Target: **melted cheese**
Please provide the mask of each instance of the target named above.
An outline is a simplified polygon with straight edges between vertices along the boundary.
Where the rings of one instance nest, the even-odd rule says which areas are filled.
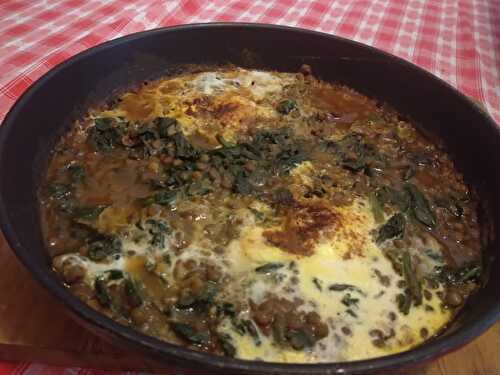
[[[119,105],[112,110],[101,112],[99,116],[122,116],[134,121],[147,121],[160,116],[176,117],[182,125],[183,132],[187,135],[198,133],[213,141],[216,133],[222,134],[227,140],[235,141],[238,133],[245,129],[247,123],[251,123],[254,118],[264,121],[278,117],[273,99],[278,96],[287,85],[295,82],[296,78],[294,74],[253,71],[242,69],[237,69],[231,71],[209,72],[187,75],[141,87],[137,92],[124,94]],[[207,111],[220,120],[222,127],[217,124],[207,124],[202,116]]]
[[[249,294],[257,303],[270,293],[300,298],[309,302],[302,308],[307,311],[314,310],[330,323],[330,335],[321,341],[324,345],[318,345],[310,352],[285,351],[265,340],[261,347],[256,347],[248,337],[242,337],[230,330],[226,332],[233,337],[239,349],[238,355],[247,359],[262,359],[268,361],[317,362],[365,359],[398,352],[416,345],[423,341],[419,331],[424,327],[432,334],[439,330],[450,319],[450,312],[441,308],[441,301],[436,294],[439,290],[434,291],[431,300],[417,307],[413,306],[408,315],[401,314],[396,307],[396,296],[402,291],[396,284],[403,279],[394,270],[390,262],[383,254],[381,249],[373,243],[371,232],[377,227],[365,201],[356,201],[351,206],[339,210],[345,227],[331,238],[324,238],[316,247],[312,256],[304,257],[294,256],[268,244],[262,236],[262,228],[251,225],[246,226],[243,230],[240,239],[232,243],[230,256],[234,269],[241,273],[243,279],[257,279],[250,283]],[[278,285],[268,280],[269,276],[257,276],[250,271],[257,266],[270,262],[286,262],[293,261],[297,264],[299,283],[295,291],[291,294],[284,291],[285,283]],[[350,284],[360,289],[363,294],[352,291],[347,293],[360,300],[352,309],[357,316],[353,317],[346,312],[347,308],[341,301],[346,292],[329,291],[328,286],[333,284]],[[396,336],[388,340],[383,348],[373,345],[370,333],[375,328],[389,335],[392,328]],[[353,242],[349,234],[354,229],[359,236],[362,248],[352,253]],[[377,279],[374,269],[390,278],[390,286],[384,288]],[[342,333],[342,327],[346,327],[353,333],[348,336]],[[280,270],[287,278],[291,277],[290,270]],[[312,280],[321,280],[321,292]],[[389,317],[390,312],[397,316],[393,323]],[[425,305],[431,306],[433,312],[426,311]],[[346,260],[346,254],[351,253],[350,257]]]

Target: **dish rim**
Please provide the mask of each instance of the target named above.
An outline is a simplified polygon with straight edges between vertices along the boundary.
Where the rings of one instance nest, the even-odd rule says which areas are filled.
[[[207,366],[214,371],[240,371],[244,373],[301,374],[305,375],[334,374],[352,374],[369,373],[392,370],[405,366],[410,366],[431,360],[464,345],[487,330],[500,316],[500,301],[476,321],[445,336],[439,336],[410,350],[382,357],[347,362],[304,364],[281,363],[236,359],[192,350],[148,336],[132,328],[124,326],[89,307],[75,296],[61,283],[29,256],[29,251],[22,245],[16,232],[10,221],[4,199],[0,195],[0,226],[9,245],[17,257],[41,285],[60,301],[71,313],[99,331],[103,331],[157,357],[174,358],[183,365],[190,364],[196,367]],[[365,44],[331,34],[295,27],[260,23],[214,22],[172,26],[153,29],[131,34],[102,43],[80,52],[49,70],[37,80],[18,98],[5,117],[0,128],[0,149],[8,141],[10,132],[14,126],[18,114],[30,100],[32,96],[56,75],[63,74],[67,67],[104,50],[160,33],[180,32],[192,29],[219,28],[241,28],[279,30],[312,35],[317,37],[335,40],[374,52],[410,69],[417,70],[429,80],[441,85],[469,103],[484,119],[484,126],[494,126],[500,136],[500,130],[488,113],[473,101],[446,82],[420,67],[389,53]],[[0,151],[0,165],[4,154]]]

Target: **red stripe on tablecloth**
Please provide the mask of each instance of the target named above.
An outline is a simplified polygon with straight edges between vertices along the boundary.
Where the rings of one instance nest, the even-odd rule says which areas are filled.
[[[251,7],[252,3],[246,0],[239,1],[233,1],[228,4],[226,9],[222,13],[217,15],[216,20],[223,22],[229,22],[239,15],[245,14]]]
[[[479,85],[481,72],[476,63],[477,55],[473,36],[474,30],[474,26],[472,20],[473,8],[471,2],[460,0],[458,3],[458,11],[457,30],[456,41],[457,47],[456,51],[457,67],[457,85],[458,89],[478,100],[483,96]]]
[[[387,51],[393,51],[395,45],[397,41],[398,34],[400,30],[404,15],[409,1],[407,0],[402,0],[389,3],[383,14],[383,16],[380,22],[380,27],[378,28],[374,38],[373,45]]]
[[[429,1],[424,7],[418,32],[419,36],[416,43],[414,54],[414,62],[418,65],[430,70],[435,70],[435,62],[437,47],[437,41],[436,37],[439,32],[439,25],[440,15],[443,10],[441,0]]]
[[[301,21],[301,27],[316,29],[322,22],[323,18],[325,15],[333,5],[334,1],[313,1],[302,18]]]
[[[275,23],[284,17],[289,9],[289,0],[282,0],[275,4],[269,2],[264,6],[265,2],[261,2],[264,7],[261,13],[260,17],[257,18],[256,22],[269,23]]]
[[[343,17],[336,29],[336,33],[344,37],[351,38],[356,34],[357,30],[357,26],[361,21],[366,13],[365,9],[369,6],[370,2],[369,0],[360,0],[356,1],[353,1],[350,7],[346,12]]]

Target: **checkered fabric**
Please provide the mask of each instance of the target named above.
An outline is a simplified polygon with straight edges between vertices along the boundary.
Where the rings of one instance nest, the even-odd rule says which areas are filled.
[[[399,56],[425,68],[484,105],[491,115],[500,123],[500,0],[255,0],[138,0],[50,0],[40,1],[18,0],[0,1],[0,121],[14,102],[31,83],[55,65],[79,52],[104,41],[141,30],[186,23],[219,21],[261,22],[302,27],[339,35],[374,46]]]
[[[2,0],[0,4],[0,121],[16,99],[41,75],[59,63],[79,52],[104,41],[135,32],[169,25],[216,21],[258,22],[303,27],[354,39],[397,55],[428,70],[484,105],[491,115],[500,123],[500,0],[228,0],[133,0]],[[29,373],[52,373],[56,370],[37,365],[18,365],[0,364],[0,372]],[[96,372],[73,368],[69,373],[92,374]]]

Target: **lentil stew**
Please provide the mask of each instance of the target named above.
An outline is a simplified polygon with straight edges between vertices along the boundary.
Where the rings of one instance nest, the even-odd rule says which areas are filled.
[[[195,71],[150,82],[125,93],[80,119],[56,146],[40,193],[41,221],[54,269],[71,291],[95,309],[121,323],[170,342],[221,355],[277,362],[330,362],[372,358],[406,350],[439,333],[478,287],[481,272],[477,199],[442,148],[389,107],[345,87],[317,80],[306,66],[298,73],[263,72],[230,67]]]

